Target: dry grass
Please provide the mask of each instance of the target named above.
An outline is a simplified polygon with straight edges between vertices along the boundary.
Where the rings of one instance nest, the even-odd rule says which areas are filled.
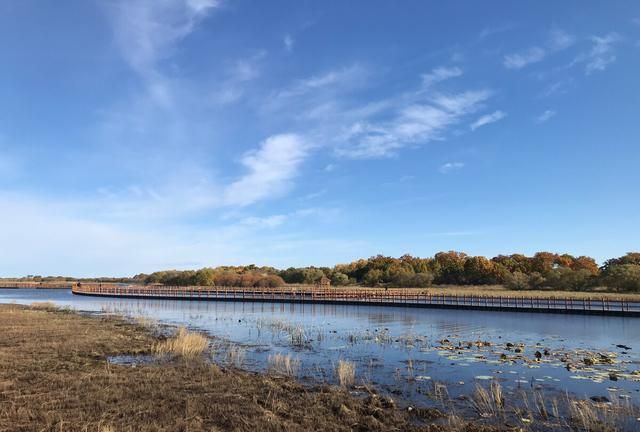
[[[332,287],[333,292],[355,293],[364,291],[373,292],[378,292],[382,294],[404,293],[409,292],[428,293],[434,295],[464,295],[487,296],[496,296],[524,298],[546,298],[553,297],[561,299],[586,299],[588,298],[599,299],[605,298],[610,299],[623,299],[631,301],[640,301],[640,293],[620,293],[608,291],[602,288],[597,288],[591,291],[573,291],[541,290],[512,290],[502,285],[438,285],[426,288],[376,288],[357,286],[350,286],[346,287],[340,286]],[[313,286],[303,285],[297,286],[299,290],[308,289],[313,289]]]
[[[472,403],[475,409],[481,417],[494,417],[503,414],[504,406],[504,397],[501,385],[497,382],[493,381],[488,390],[478,384],[472,400]]]
[[[242,346],[234,345],[229,347],[225,355],[226,364],[237,368],[241,368],[244,362],[246,355],[246,351]]]
[[[54,432],[119,431],[187,431],[191,432],[232,431],[300,432],[317,431],[420,431],[408,412],[381,405],[379,400],[357,399],[342,390],[325,386],[314,389],[307,388],[291,380],[233,370],[223,370],[205,361],[185,361],[173,360],[128,366],[107,363],[107,356],[149,354],[159,341],[148,329],[116,317],[99,317],[31,309],[14,305],[0,305],[0,431],[22,432],[41,431]]]
[[[355,374],[356,370],[355,363],[345,360],[339,360],[336,367],[336,374],[338,378],[339,384],[343,387],[349,387],[355,384]]]
[[[622,293],[608,292],[600,290],[594,291],[561,291],[539,290],[511,290],[501,285],[456,286],[435,286],[427,288],[410,288],[409,290],[426,291],[431,294],[436,295],[466,295],[518,297],[533,298],[546,298],[551,297],[577,299],[585,299],[589,298],[598,299],[604,298],[611,299],[640,300],[640,294],[634,293]],[[390,288],[389,291],[395,291]]]
[[[208,349],[209,341],[207,337],[199,333],[189,331],[182,326],[174,337],[156,344],[153,346],[153,350],[156,354],[163,355],[167,355],[167,354],[180,356],[184,358],[191,359],[201,356]]]
[[[51,302],[34,302],[30,304],[30,307],[35,310],[52,311],[58,310],[58,306],[55,303]]]
[[[290,353],[285,355],[283,354],[277,353],[273,355],[270,355],[268,359],[271,371],[283,375],[292,377],[297,375],[300,365],[300,360],[293,358]]]

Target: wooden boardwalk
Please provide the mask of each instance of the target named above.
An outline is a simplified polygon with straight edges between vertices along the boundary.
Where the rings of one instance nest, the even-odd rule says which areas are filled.
[[[0,280],[0,289],[18,289],[22,288],[39,289],[71,289],[74,282],[65,281],[61,281],[45,282],[22,281]]]
[[[288,286],[273,288],[207,287],[185,287],[82,283],[72,286],[73,294],[112,297],[184,300],[284,302],[368,305],[481,310],[601,315],[640,317],[640,302],[619,298],[595,297],[576,299],[552,296],[546,297],[458,295],[432,294],[427,290],[414,289],[340,288],[304,286]]]

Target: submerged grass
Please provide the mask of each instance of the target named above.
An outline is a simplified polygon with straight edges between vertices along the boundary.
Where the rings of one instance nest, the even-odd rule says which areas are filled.
[[[291,354],[287,354],[275,353],[277,354],[270,355],[268,359],[271,371],[275,373],[291,377],[297,375],[298,371],[300,367],[300,360],[293,358]]]
[[[226,364],[237,368],[241,368],[244,362],[246,355],[246,349],[238,345],[233,345],[228,348],[225,356]]]

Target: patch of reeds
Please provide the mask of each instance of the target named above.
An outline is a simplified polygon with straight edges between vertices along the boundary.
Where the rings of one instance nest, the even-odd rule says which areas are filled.
[[[51,302],[34,302],[30,304],[31,309],[37,310],[50,311],[56,311],[59,309],[57,305],[55,303]]]
[[[336,367],[336,373],[339,383],[343,387],[349,387],[355,384],[356,367],[354,362],[346,360],[338,360]]]
[[[226,363],[231,366],[238,368],[242,367],[244,360],[246,356],[246,351],[243,347],[236,345],[232,345],[227,351],[225,357]]]
[[[307,340],[303,326],[296,326],[289,329],[289,333],[290,341],[291,345],[295,347],[303,347],[307,344]]]
[[[134,320],[136,324],[142,327],[149,329],[153,329],[157,327],[158,325],[157,321],[151,318],[144,316],[136,316]]]
[[[270,355],[268,359],[270,368],[272,372],[283,375],[290,376],[295,376],[299,369],[300,365],[300,361],[297,359],[292,357],[291,354],[287,354],[275,353],[277,354]]]
[[[190,359],[200,356],[208,349],[209,341],[207,337],[200,333],[190,331],[183,327],[181,327],[175,336],[165,341],[155,344],[152,351],[160,355],[175,355]]]
[[[473,406],[481,417],[495,417],[503,413],[505,400],[504,399],[503,391],[501,386],[498,382],[493,381],[488,389],[477,384],[472,400]]]

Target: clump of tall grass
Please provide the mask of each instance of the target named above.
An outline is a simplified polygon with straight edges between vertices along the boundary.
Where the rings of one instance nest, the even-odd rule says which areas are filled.
[[[355,384],[355,374],[356,370],[355,363],[347,360],[338,360],[336,368],[336,374],[338,378],[339,384],[343,387],[349,387]]]
[[[307,340],[303,326],[297,326],[289,329],[290,342],[292,346],[297,347],[303,347],[307,344]]]
[[[152,329],[156,328],[158,325],[157,321],[151,318],[145,316],[139,315],[141,316],[136,316],[134,320],[136,323],[138,325],[145,328]]]
[[[292,357],[291,354],[287,354],[275,353],[277,354],[270,355],[268,359],[270,366],[271,370],[279,374],[288,376],[292,376],[296,375],[300,366],[300,361]]]
[[[474,407],[480,416],[485,417],[493,417],[503,413],[504,405],[504,397],[501,385],[497,382],[494,381],[488,390],[479,385],[476,388],[472,401]]]
[[[246,356],[246,350],[242,347],[237,345],[233,345],[227,350],[226,355],[226,363],[237,368],[241,368],[243,363]]]
[[[47,311],[56,311],[59,309],[57,305],[55,303],[51,302],[34,302],[30,304],[31,309]]]
[[[187,358],[194,358],[201,355],[207,350],[209,343],[207,337],[199,333],[189,331],[182,326],[174,337],[154,345],[153,350],[156,354],[163,355],[169,354],[178,355]]]

